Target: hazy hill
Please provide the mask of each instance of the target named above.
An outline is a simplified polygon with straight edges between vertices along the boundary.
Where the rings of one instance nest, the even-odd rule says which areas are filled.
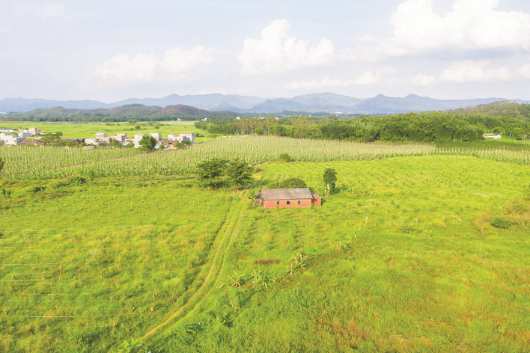
[[[145,98],[141,99],[133,98],[109,104],[95,101],[51,101],[40,99],[9,98],[0,100],[0,111],[25,112],[32,111],[33,116],[42,114],[62,116],[67,115],[89,115],[98,114],[119,116],[124,115],[136,116],[136,114],[145,115],[153,114],[166,107],[183,105],[190,106],[207,111],[227,111],[243,113],[266,113],[275,114],[287,111],[302,113],[310,113],[321,112],[330,113],[341,112],[347,114],[389,114],[428,111],[443,111],[451,109],[457,109],[506,100],[502,98],[491,98],[460,100],[440,100],[411,94],[405,97],[389,97],[382,95],[370,98],[357,98],[327,92],[323,93],[302,95],[290,98],[278,98],[270,99],[233,95],[213,94],[180,96],[175,94],[160,98]],[[116,112],[107,110],[95,113],[99,109],[116,109]],[[130,112],[121,112],[124,106],[129,107]],[[53,108],[53,111],[41,112],[40,109]],[[515,103],[526,103],[522,99]],[[153,107],[152,111],[146,107]],[[79,110],[74,112],[68,110]]]
[[[190,106],[183,105],[179,104],[180,105],[174,105],[168,106],[157,112],[153,115],[177,115],[182,114],[197,115],[201,114],[208,113],[207,111]]]

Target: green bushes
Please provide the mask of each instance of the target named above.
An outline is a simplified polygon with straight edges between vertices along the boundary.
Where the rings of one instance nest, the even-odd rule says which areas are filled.
[[[304,180],[297,178],[289,178],[282,181],[280,181],[267,185],[268,190],[269,189],[274,189],[293,188],[306,188],[307,186],[306,182]]]
[[[491,219],[490,224],[494,227],[503,229],[507,229],[510,228],[511,224],[511,222],[504,217],[500,216],[496,216]]]

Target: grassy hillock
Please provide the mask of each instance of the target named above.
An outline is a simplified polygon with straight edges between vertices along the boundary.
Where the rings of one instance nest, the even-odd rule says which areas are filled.
[[[507,117],[518,119],[524,121],[530,121],[530,104],[520,104],[516,102],[510,101],[499,101],[494,103],[486,104],[481,104],[476,106],[464,108],[453,110],[450,112],[469,115],[472,114],[479,114],[488,116],[492,116]]]
[[[7,162],[0,183],[0,322],[1,332],[0,351],[65,352],[207,352],[252,351],[280,352],[363,351],[367,352],[530,351],[530,267],[528,263],[530,218],[529,151],[504,149],[443,151],[427,145],[373,145],[326,141],[268,138],[245,138],[213,142],[182,151],[145,154],[99,150],[97,154],[78,155],[76,151],[37,148],[33,150],[5,149],[0,157]],[[315,192],[325,195],[322,174],[326,168],[336,169],[338,178],[336,193],[324,198],[322,207],[266,210],[254,204],[255,191],[290,178],[301,178]],[[260,166],[248,190],[207,190],[199,188],[192,172],[196,162],[209,157],[244,157]],[[288,152],[295,162],[277,162],[279,152]]]

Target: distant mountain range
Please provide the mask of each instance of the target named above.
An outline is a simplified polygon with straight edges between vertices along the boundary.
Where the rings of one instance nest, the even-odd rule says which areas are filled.
[[[212,94],[179,96],[175,94],[161,98],[147,98],[141,99],[133,98],[113,103],[104,103],[92,100],[74,100],[64,101],[39,99],[9,98],[0,100],[0,111],[7,112],[27,112],[39,109],[53,108],[57,110],[61,107],[66,110],[113,109],[124,106],[141,105],[154,109],[145,108],[146,113],[153,113],[165,107],[177,105],[186,105],[209,111],[230,111],[238,113],[270,113],[275,114],[284,112],[317,113],[367,114],[388,114],[430,111],[441,111],[462,108],[506,100],[502,98],[492,98],[457,100],[440,100],[411,94],[403,98],[380,95],[375,97],[362,99],[331,93],[321,93],[298,96],[291,98],[281,98],[269,99],[234,95]],[[518,103],[529,103],[525,100],[514,100]],[[48,114],[53,115],[52,110]]]

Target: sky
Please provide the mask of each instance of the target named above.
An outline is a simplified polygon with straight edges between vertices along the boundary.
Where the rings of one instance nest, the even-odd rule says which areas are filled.
[[[530,1],[516,0],[376,0],[368,1],[334,0],[321,1],[311,0],[93,0],[87,1],[1,0],[0,8],[0,98],[89,99],[111,102],[129,98],[158,98],[170,95],[217,93],[264,97],[291,97],[311,93],[330,92],[363,98],[381,94],[398,97],[414,94],[441,99],[461,99],[495,97],[511,99],[530,99]]]

